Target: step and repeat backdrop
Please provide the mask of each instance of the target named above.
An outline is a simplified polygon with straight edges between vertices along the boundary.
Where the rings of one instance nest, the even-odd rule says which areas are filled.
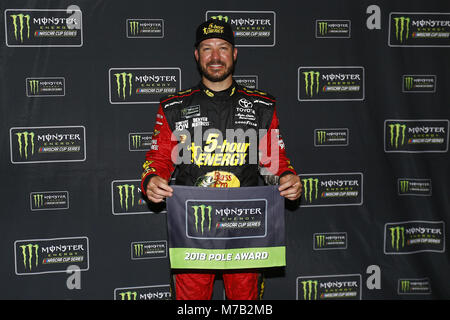
[[[446,1],[336,1],[332,0],[288,2],[258,1],[227,1],[219,4],[208,1],[174,2],[134,1],[4,1],[0,5],[0,66],[1,182],[0,250],[2,258],[0,277],[2,299],[171,299],[165,207],[149,205],[141,196],[140,177],[146,151],[150,148],[159,98],[195,85],[200,79],[192,52],[196,27],[211,16],[229,21],[235,32],[238,60],[234,77],[239,84],[269,92],[278,98],[277,109],[287,151],[304,184],[304,192],[299,203],[286,203],[287,267],[267,269],[264,299],[310,300],[353,299],[450,299],[450,265],[447,247],[450,206],[449,199],[450,3]],[[224,299],[223,288],[218,280],[213,299]]]

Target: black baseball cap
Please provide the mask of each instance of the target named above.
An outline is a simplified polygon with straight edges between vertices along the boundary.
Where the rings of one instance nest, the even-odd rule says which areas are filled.
[[[198,26],[196,33],[196,38],[195,47],[197,47],[200,42],[207,39],[214,38],[219,38],[227,41],[234,46],[234,35],[230,24],[222,20],[214,19],[210,19],[204,22]]]

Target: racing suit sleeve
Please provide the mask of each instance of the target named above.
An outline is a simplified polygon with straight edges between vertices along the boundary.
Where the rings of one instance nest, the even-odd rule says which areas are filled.
[[[259,149],[260,157],[259,162],[260,172],[267,184],[273,184],[273,176],[277,176],[276,182],[278,182],[278,178],[288,173],[297,174],[286,154],[285,146],[279,131],[279,123],[275,107],[274,110],[271,122],[267,132],[260,141],[258,149]]]
[[[169,125],[162,107],[160,104],[156,117],[156,120],[152,137],[152,143],[150,149],[146,154],[146,160],[143,165],[143,171],[141,179],[141,190],[146,195],[147,184],[152,176],[157,175],[166,180],[169,181],[172,174],[175,168],[174,163],[172,160],[172,152],[178,143]]]

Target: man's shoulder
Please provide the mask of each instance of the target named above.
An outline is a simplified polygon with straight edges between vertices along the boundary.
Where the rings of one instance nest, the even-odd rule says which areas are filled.
[[[238,93],[250,100],[254,103],[258,103],[269,106],[274,106],[276,102],[276,97],[271,94],[265,91],[264,91],[257,89],[251,89],[241,86],[238,89]]]
[[[196,94],[200,92],[200,89],[196,86],[177,92],[177,93],[165,96],[160,99],[160,103],[163,109],[176,106],[181,106],[185,100],[189,97],[195,96]]]

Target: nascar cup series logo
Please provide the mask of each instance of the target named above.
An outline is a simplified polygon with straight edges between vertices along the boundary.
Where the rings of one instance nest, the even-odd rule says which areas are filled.
[[[69,191],[42,191],[40,192],[34,192],[30,193],[30,207],[32,211],[45,210],[60,210],[69,209]]]
[[[68,265],[75,265],[79,266],[81,271],[89,270],[89,245],[87,237],[71,237],[69,238],[41,239],[25,240],[18,240],[14,242],[15,262],[16,275],[66,272]]]
[[[64,127],[57,126],[53,127],[15,127],[10,129],[10,146],[11,162],[14,164],[24,164],[42,162],[71,162],[84,161],[86,158],[86,145],[85,128],[82,126],[72,126]]]
[[[316,32],[315,34],[316,38],[350,38],[351,28],[351,20],[326,20],[322,19],[320,20],[316,20]]]
[[[299,67],[298,72],[298,101],[361,101],[365,99],[365,84],[364,67],[320,67]]]
[[[405,178],[398,178],[398,195],[424,196],[432,196],[432,184],[431,179],[425,179]]]
[[[384,250],[384,254],[410,254],[420,252],[445,252],[445,225],[443,221],[404,221],[406,222],[390,223],[385,223]]]
[[[271,47],[275,46],[276,40],[276,13],[272,11],[206,11],[206,20],[215,19],[224,21],[230,24],[235,38],[235,45],[238,47]]]
[[[384,145],[385,152],[405,152],[409,153],[432,152],[447,152],[448,148],[449,126],[449,120],[445,119],[437,120],[402,120],[391,119],[385,120],[384,127],[385,140]]]
[[[267,200],[233,200],[226,202],[219,200],[211,200],[202,202],[194,200],[186,200],[186,234],[188,238],[206,239],[207,238],[221,239],[244,238],[253,238],[264,237],[267,231],[266,215],[267,209]]]
[[[126,22],[127,29],[126,32],[127,38],[164,38],[164,19],[127,19]]]
[[[402,84],[403,82],[402,93],[436,93],[436,75],[403,75],[403,79]]]
[[[163,258],[167,257],[167,241],[164,240],[160,241],[149,241],[131,242],[131,259],[133,260],[144,259]]]
[[[333,275],[317,276],[299,277],[296,279],[297,289],[297,300],[361,300],[361,274],[351,274],[349,275]]]
[[[363,202],[363,173],[328,173],[326,174],[308,174],[300,175],[304,190],[300,205],[305,207],[314,206],[334,206],[357,205],[361,205]]]
[[[397,294],[400,295],[411,295],[409,294],[418,295],[426,295],[431,294],[431,286],[430,279],[428,278],[423,278],[419,279],[399,279],[398,282],[398,287]]]
[[[450,13],[428,13],[396,12],[390,13],[389,26],[389,33],[388,44],[392,47],[404,46],[419,47],[445,47],[450,46]]]
[[[54,97],[65,96],[65,77],[41,77],[39,78],[26,78],[26,93],[27,97]]]
[[[181,85],[181,72],[180,68],[109,68],[109,100],[111,104],[124,104],[147,103],[159,103],[159,99],[164,96],[180,91]]]
[[[82,22],[82,13],[78,6],[71,6],[67,9],[6,9],[4,12],[6,43],[7,47],[79,47],[83,45]]]

